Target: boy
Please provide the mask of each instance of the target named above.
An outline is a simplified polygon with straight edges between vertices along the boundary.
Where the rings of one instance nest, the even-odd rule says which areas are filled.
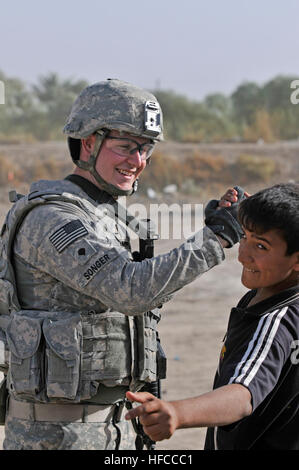
[[[154,442],[170,437],[177,428],[208,427],[205,445],[205,450],[256,449],[299,449],[299,290],[298,286],[299,266],[299,184],[279,184],[261,191],[243,201],[239,209],[239,219],[243,226],[244,234],[239,247],[239,262],[243,265],[242,282],[250,290],[231,311],[228,326],[212,391],[197,397],[171,402],[160,400],[147,393],[127,393],[127,399],[143,404],[127,412],[127,420],[138,416],[145,431]]]

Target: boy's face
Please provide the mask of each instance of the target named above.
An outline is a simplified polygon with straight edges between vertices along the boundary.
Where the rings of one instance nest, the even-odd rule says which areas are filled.
[[[278,230],[273,229],[262,234],[257,234],[248,230],[244,229],[245,237],[241,239],[239,249],[239,260],[243,267],[241,280],[243,285],[250,289],[264,289],[270,296],[293,285],[298,282],[299,268],[299,251],[289,256],[286,254],[287,248],[287,244]]]

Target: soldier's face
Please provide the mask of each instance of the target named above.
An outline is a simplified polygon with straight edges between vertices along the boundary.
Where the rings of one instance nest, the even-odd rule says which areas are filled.
[[[96,163],[96,170],[105,181],[122,190],[130,190],[134,182],[144,169],[146,165],[146,161],[142,159],[139,151],[137,150],[131,154],[124,156],[117,153],[117,147],[114,145],[118,142],[114,140],[105,139]],[[147,142],[147,139],[133,136],[129,134],[121,134],[117,131],[111,131],[109,135],[112,137],[124,137],[129,139],[131,138],[136,142],[143,144]],[[127,141],[123,141],[122,144],[127,145]]]

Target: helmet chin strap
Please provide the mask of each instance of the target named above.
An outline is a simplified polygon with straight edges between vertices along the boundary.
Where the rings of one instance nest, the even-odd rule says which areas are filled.
[[[102,189],[112,196],[114,197],[123,196],[128,196],[136,192],[138,184],[137,180],[133,183],[133,187],[129,190],[123,190],[105,181],[101,176],[96,170],[96,165],[97,159],[100,153],[101,148],[105,138],[109,131],[103,131],[100,135],[99,130],[96,135],[96,138],[93,152],[90,156],[88,162],[84,162],[80,160],[76,160],[76,165],[81,168],[85,170],[90,172]]]

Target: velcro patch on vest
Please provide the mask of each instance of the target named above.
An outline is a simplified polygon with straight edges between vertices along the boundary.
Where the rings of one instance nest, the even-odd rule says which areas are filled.
[[[102,267],[106,264],[111,261],[109,255],[110,254],[103,254],[105,255],[101,256],[91,264],[90,265],[84,273],[84,278],[88,281],[96,274],[97,274]]]
[[[79,282],[80,287],[85,287],[94,277],[97,274],[101,271],[101,269],[108,265],[111,261],[115,260],[119,255],[120,254],[114,251],[116,250],[112,250],[107,253],[103,254],[97,258],[91,263],[88,265],[83,273],[83,275]]]
[[[63,252],[64,249],[76,240],[81,237],[88,234],[87,230],[81,221],[78,219],[70,222],[54,232],[49,238],[51,242],[59,253]]]

